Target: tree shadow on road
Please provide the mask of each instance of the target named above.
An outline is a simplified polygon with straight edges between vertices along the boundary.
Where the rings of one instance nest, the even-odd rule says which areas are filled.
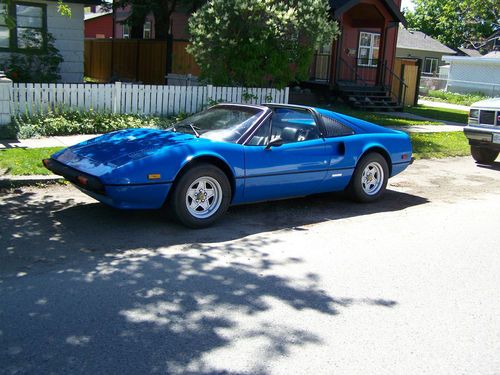
[[[427,202],[419,197],[389,191],[385,201],[370,205],[354,205],[336,196],[325,195],[293,200],[232,208],[228,215],[216,226],[198,231],[188,230],[175,224],[165,222],[158,213],[117,211],[98,204],[83,204],[50,196],[42,200],[27,191],[9,195],[3,199],[0,237],[0,366],[7,373],[46,373],[53,371],[64,373],[185,373],[209,374],[267,373],[266,367],[251,359],[245,371],[233,370],[223,362],[216,369],[206,356],[220,355],[237,343],[252,342],[267,362],[287,354],[294,348],[322,343],[321,334],[313,330],[307,321],[280,321],[280,310],[299,316],[332,317],[352,305],[368,305],[391,309],[397,302],[379,297],[360,299],[332,296],[322,289],[320,277],[313,272],[286,277],[278,271],[299,264],[304,260],[296,257],[271,257],[267,249],[279,244],[280,239],[268,233],[277,230],[308,230],[306,225],[387,211],[396,211]],[[227,359],[238,367],[237,358]]]

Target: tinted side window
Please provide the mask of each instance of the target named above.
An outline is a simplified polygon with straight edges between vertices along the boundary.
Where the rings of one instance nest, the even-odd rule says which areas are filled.
[[[271,141],[280,138],[286,143],[300,142],[309,140],[318,139],[320,135],[317,125],[311,113],[307,111],[287,108],[275,108],[272,118],[271,131]]]
[[[326,137],[332,137],[345,136],[354,134],[354,131],[352,129],[338,121],[329,117],[323,116],[321,116],[326,132]]]

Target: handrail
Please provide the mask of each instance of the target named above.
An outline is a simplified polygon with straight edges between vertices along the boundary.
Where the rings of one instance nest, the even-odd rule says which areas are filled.
[[[339,57],[341,63],[343,63],[354,75],[356,79],[356,84],[358,81],[358,80],[362,82],[364,86],[369,86],[369,85],[358,73],[356,69],[355,69],[341,57]]]
[[[403,92],[401,96],[401,92],[396,95],[392,92],[392,84],[390,84],[386,87],[388,90],[391,96],[393,96],[397,97],[399,106],[400,105],[404,105],[406,95],[406,91],[408,87],[408,86],[403,79],[396,74],[392,69],[388,67],[387,62],[388,61],[384,61],[384,69],[383,73],[382,82],[385,86],[386,72],[388,72],[394,77],[398,79],[401,85],[402,84],[399,90]]]

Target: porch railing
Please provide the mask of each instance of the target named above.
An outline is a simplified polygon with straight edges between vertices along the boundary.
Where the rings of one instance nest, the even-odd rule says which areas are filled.
[[[338,79],[342,81],[348,81],[367,86],[373,86],[377,80],[378,60],[369,60],[361,58],[356,58],[352,59],[353,63],[351,62],[347,62],[344,58],[340,57],[339,60],[339,74]]]
[[[382,75],[382,81],[386,89],[389,93],[391,97],[395,99],[400,106],[404,106],[405,101],[406,93],[408,86],[404,80],[400,77],[387,65],[387,61],[384,61]],[[387,77],[389,77],[388,83],[387,81]]]

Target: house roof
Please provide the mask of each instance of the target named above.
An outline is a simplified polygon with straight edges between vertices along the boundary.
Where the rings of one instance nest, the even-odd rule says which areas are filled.
[[[479,51],[474,49],[466,48],[459,47],[458,50],[459,50],[464,54],[467,56],[474,57],[480,57],[482,56],[480,52]]]
[[[89,20],[101,17],[103,16],[112,15],[113,12],[111,10],[109,11],[100,12],[94,13],[86,13],[84,16],[84,21]]]
[[[334,11],[334,15],[337,17],[354,6],[358,4],[362,1],[360,0],[329,0],[330,6]],[[400,22],[404,25],[406,25],[406,20],[404,16],[396,5],[393,0],[379,0],[386,8],[393,17],[395,21],[396,20]]]
[[[456,51],[455,51],[429,36],[422,32],[418,31],[410,31],[404,28],[400,28],[398,33],[397,48],[402,48],[407,49],[429,51],[442,53],[447,54],[456,54]]]

